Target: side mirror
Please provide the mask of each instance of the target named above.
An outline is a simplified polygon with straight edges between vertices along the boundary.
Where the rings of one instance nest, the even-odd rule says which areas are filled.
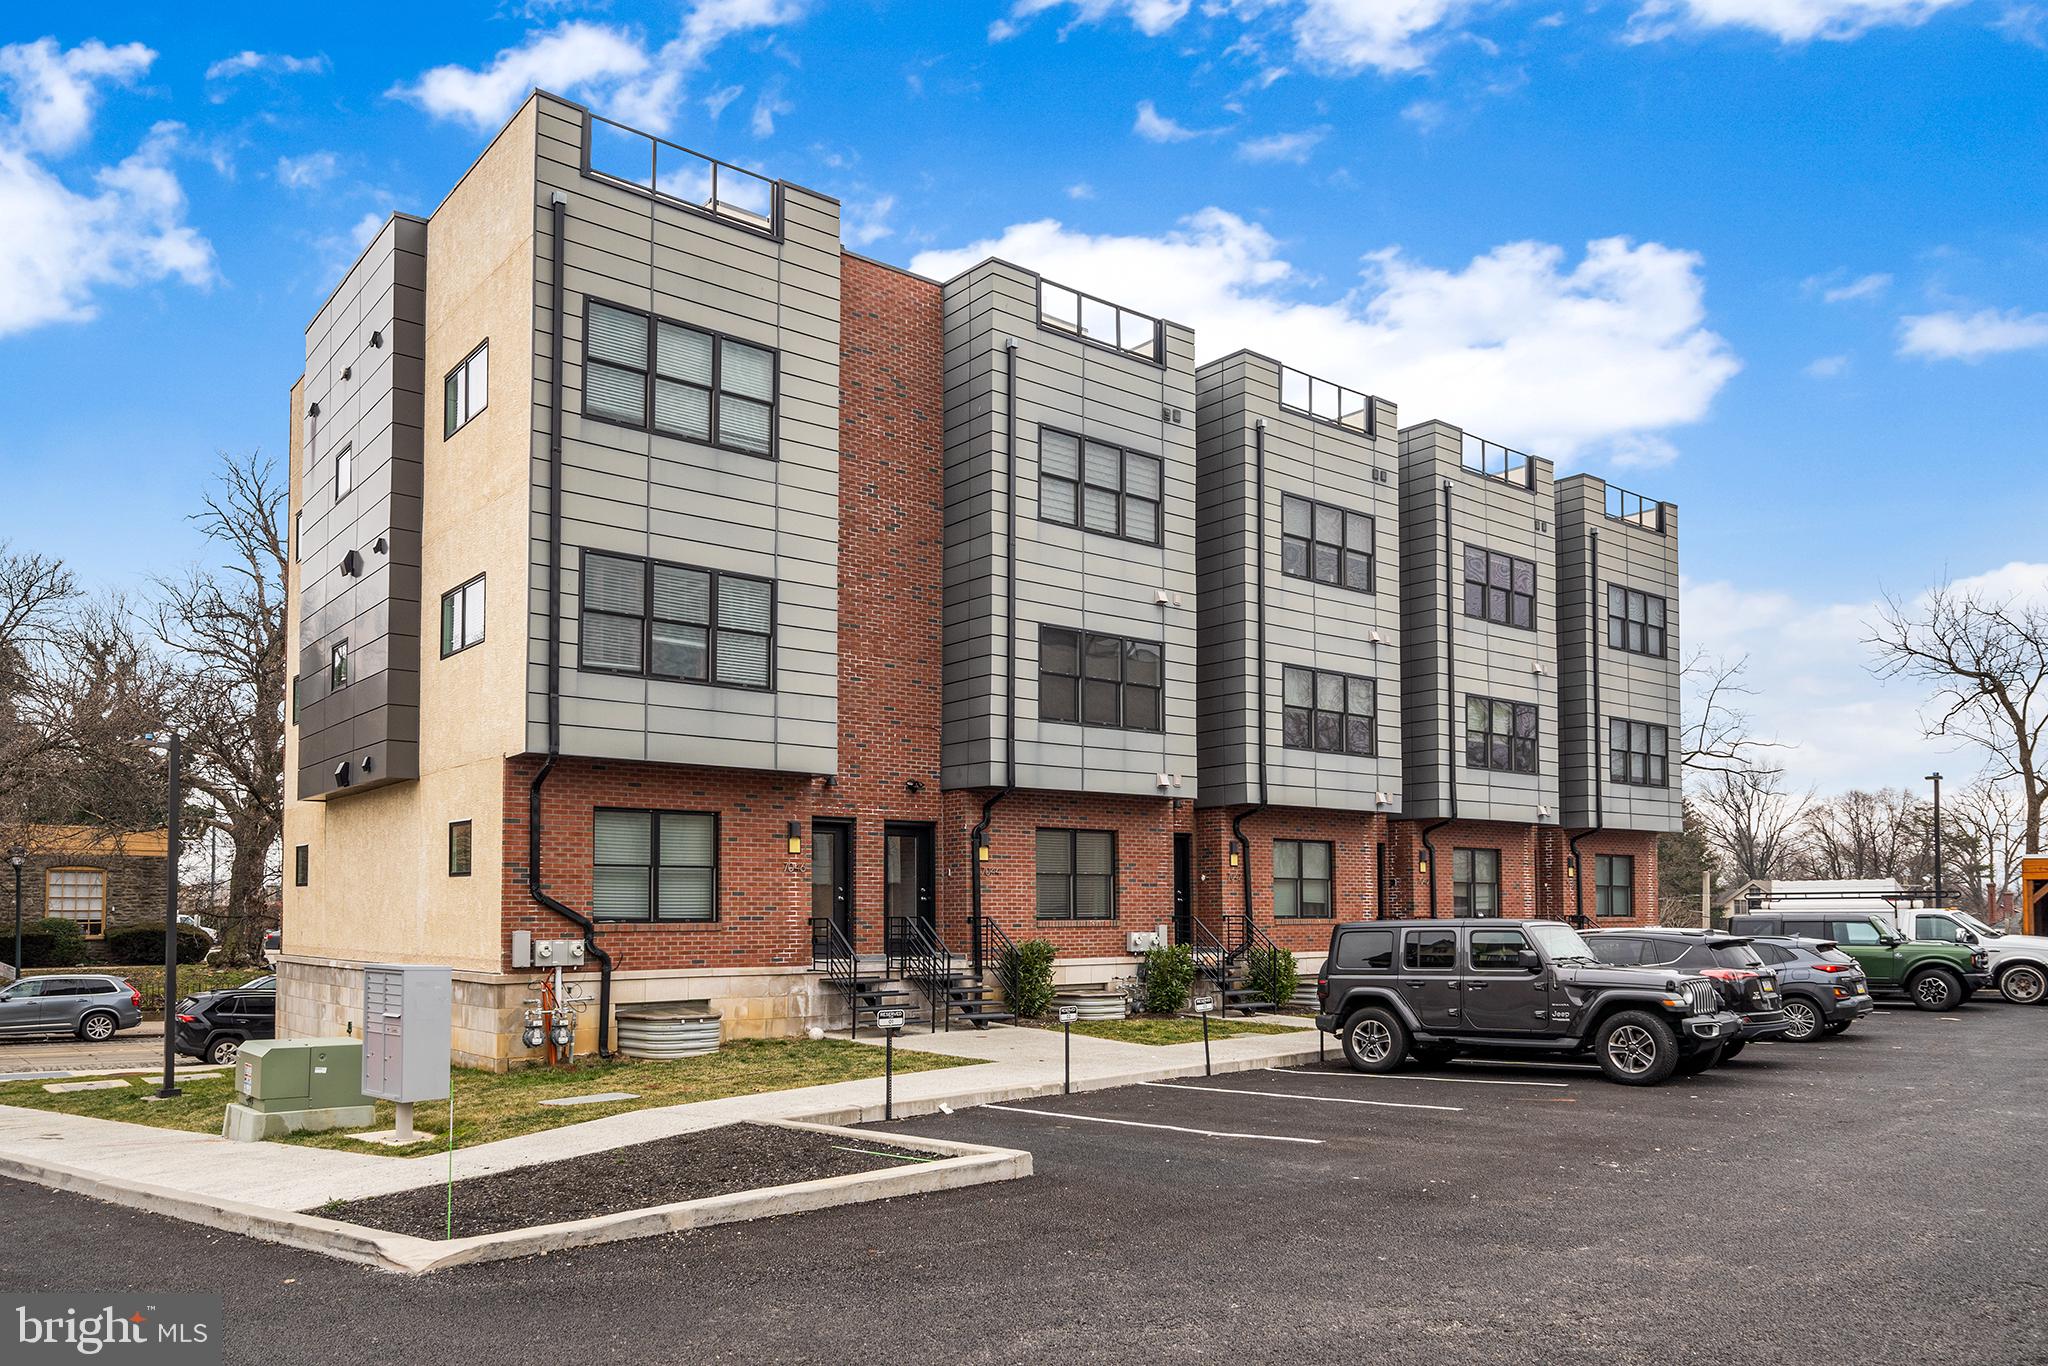
[[[1523,948],[1518,953],[1517,960],[1519,968],[1524,972],[1532,974],[1542,972],[1543,962],[1539,954],[1531,948]]]
[[[1979,936],[1974,932],[1966,930],[1962,932],[1963,941],[1971,945],[1978,945],[1981,941]]]

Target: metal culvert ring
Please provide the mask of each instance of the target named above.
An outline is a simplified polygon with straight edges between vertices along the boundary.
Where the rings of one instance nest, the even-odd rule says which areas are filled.
[[[683,1011],[640,1010],[619,1012],[616,1017],[618,1046],[627,1056],[653,1060],[666,1060],[709,1054],[717,1051],[721,1041],[722,1024],[720,1015]]]

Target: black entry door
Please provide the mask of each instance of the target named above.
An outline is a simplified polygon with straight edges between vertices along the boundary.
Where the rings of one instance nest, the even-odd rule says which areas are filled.
[[[852,945],[854,937],[851,870],[852,823],[839,821],[816,821],[813,827],[812,908],[814,934],[814,952],[830,952],[835,945]]]
[[[885,829],[885,876],[884,901],[889,952],[901,952],[904,946],[898,941],[912,922],[921,922],[927,930],[936,930],[936,912],[934,898],[933,831],[930,825],[889,824]]]
[[[1175,944],[1189,944],[1192,939],[1192,871],[1191,834],[1175,833],[1173,848],[1173,931]]]

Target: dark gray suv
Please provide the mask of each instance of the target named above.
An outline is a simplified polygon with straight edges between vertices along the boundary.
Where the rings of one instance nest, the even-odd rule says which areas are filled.
[[[119,1030],[136,1027],[142,1022],[140,991],[124,979],[103,973],[25,977],[0,992],[0,1037],[72,1035],[89,1042],[105,1042]]]
[[[1793,1026],[1781,1037],[1793,1042],[1805,1042],[1821,1036],[1839,1034],[1875,1008],[1861,966],[1831,940],[1787,936],[1754,939],[1751,947],[1776,970],[1783,1002]]]

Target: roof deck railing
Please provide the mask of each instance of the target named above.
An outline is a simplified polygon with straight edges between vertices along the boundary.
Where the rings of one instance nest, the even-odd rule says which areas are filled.
[[[1038,309],[1041,326],[1156,364],[1163,363],[1162,326],[1159,318],[1122,307],[1075,289],[1039,278]]]
[[[1280,364],[1280,403],[1283,408],[1368,436],[1375,435],[1374,397]]]
[[[690,211],[705,214],[766,235],[780,236],[780,195],[777,181],[591,113],[586,118],[584,174],[611,182]]]
[[[1605,487],[1605,515],[1609,518],[1661,534],[1666,530],[1665,503],[1610,484]]]
[[[1527,454],[1475,436],[1469,433],[1462,433],[1462,464],[1466,469],[1526,489],[1535,489],[1535,461]]]

